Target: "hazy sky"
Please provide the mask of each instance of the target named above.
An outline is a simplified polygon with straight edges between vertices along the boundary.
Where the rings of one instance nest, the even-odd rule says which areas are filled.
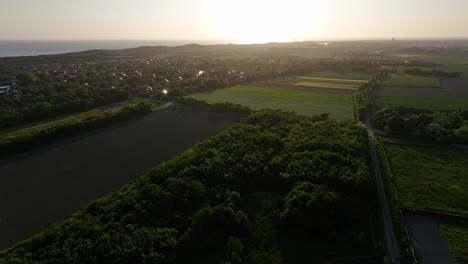
[[[326,39],[335,39],[390,38],[394,36],[398,38],[461,37],[468,37],[468,0],[303,0],[123,0],[0,0],[0,39],[154,39],[177,40],[229,39],[241,42],[257,42]]]

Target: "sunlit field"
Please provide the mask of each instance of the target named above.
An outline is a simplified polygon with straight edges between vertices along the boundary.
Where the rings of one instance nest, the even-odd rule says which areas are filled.
[[[251,107],[253,110],[270,109],[282,109],[290,111],[294,111],[299,114],[309,116],[325,113],[329,113],[330,117],[345,120],[352,120],[354,115],[351,95],[339,94],[320,93],[290,90],[275,88],[241,86],[237,86],[208,93],[201,93],[188,96],[189,98],[193,98],[211,103],[230,102]]]

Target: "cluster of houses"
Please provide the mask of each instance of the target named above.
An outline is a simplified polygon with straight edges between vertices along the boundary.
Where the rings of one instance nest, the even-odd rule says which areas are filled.
[[[0,86],[0,94],[6,94],[8,95],[17,91],[16,88],[17,88],[16,81],[13,81],[11,85],[7,86]]]

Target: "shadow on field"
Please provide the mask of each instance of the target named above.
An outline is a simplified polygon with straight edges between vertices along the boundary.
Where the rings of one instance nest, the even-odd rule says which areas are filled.
[[[121,123],[35,149],[0,161],[0,248],[7,247],[42,230],[54,222],[61,221],[84,204],[118,189],[160,163],[166,161],[203,140],[231,126],[241,119],[236,116],[193,109],[183,106],[174,106],[146,116]]]
[[[404,216],[411,239],[421,264],[461,264],[451,254],[447,244],[440,230],[438,220],[430,217],[405,213]]]

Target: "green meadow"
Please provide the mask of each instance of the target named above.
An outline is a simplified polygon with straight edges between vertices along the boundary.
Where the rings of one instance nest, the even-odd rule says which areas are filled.
[[[325,113],[329,113],[331,118],[343,120],[352,120],[354,115],[353,111],[352,96],[343,94],[321,93],[291,90],[285,89],[261,87],[238,86],[224,89],[208,93],[201,93],[188,96],[189,98],[193,98],[211,103],[229,102],[251,107],[253,110],[272,109],[281,109],[295,112],[302,115],[310,116]]]

